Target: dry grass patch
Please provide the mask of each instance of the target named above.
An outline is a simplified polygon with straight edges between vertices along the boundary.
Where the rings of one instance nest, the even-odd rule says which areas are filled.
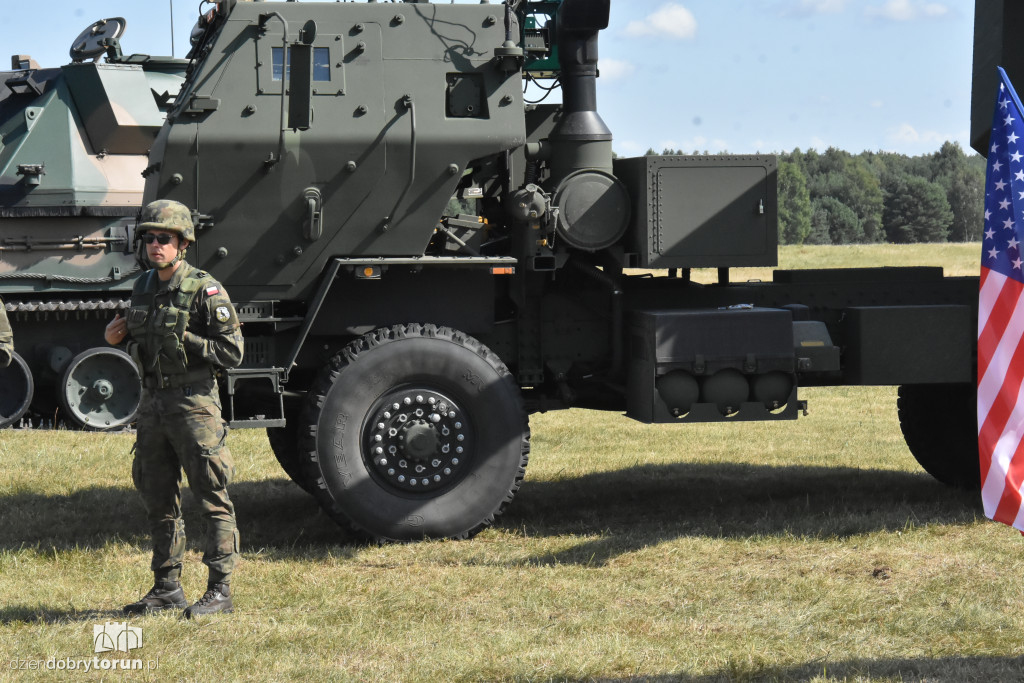
[[[794,423],[642,426],[614,414],[578,411],[533,416],[534,448],[526,484],[500,524],[471,541],[377,546],[357,545],[321,515],[312,500],[279,475],[262,433],[234,432],[230,441],[242,474],[233,488],[245,547],[235,615],[194,625],[169,614],[132,621],[145,629],[144,658],[159,658],[159,671],[127,674],[142,680],[247,680],[319,678],[338,680],[582,680],[644,677],[651,680],[1010,680],[1023,662],[1020,535],[981,519],[976,496],[949,491],[920,472],[899,438],[892,388],[807,389],[812,414]],[[119,618],[118,608],[147,588],[148,549],[141,509],[128,483],[128,454],[133,436],[53,432],[4,432],[0,498],[0,532],[0,594],[8,596],[0,613],[0,651],[14,658],[90,657],[92,625]],[[186,570],[186,591],[197,596],[203,582],[198,533],[192,535]],[[188,528],[199,529],[191,507]]]
[[[755,681],[1014,681],[1024,672],[1024,565],[1020,534],[983,520],[977,495],[949,490],[921,472],[899,436],[893,388],[804,389],[811,413],[795,422],[644,426],[613,414],[577,410],[532,416],[533,446],[527,480],[500,524],[470,541],[369,546],[357,544],[322,515],[312,500],[282,476],[261,432],[234,432],[229,439],[240,477],[232,489],[244,544],[235,615],[190,624],[173,614],[135,619],[146,635],[140,657],[159,661],[159,670],[123,674],[133,680],[542,681],[546,680]],[[10,661],[92,657],[92,626],[120,618],[119,607],[148,588],[148,541],[140,504],[129,485],[131,434],[0,432],[0,645],[2,678],[50,681],[52,673],[10,671]],[[187,500],[189,543],[185,580],[190,597],[203,590],[199,521]]]

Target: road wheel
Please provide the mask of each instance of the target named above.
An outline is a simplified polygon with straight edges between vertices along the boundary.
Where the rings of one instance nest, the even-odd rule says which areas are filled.
[[[323,369],[307,396],[300,442],[317,477],[314,492],[322,506],[337,522],[381,540],[408,540],[426,538],[468,538],[492,523],[517,492],[525,473],[529,449],[529,429],[518,386],[500,359],[477,340],[456,330],[430,325],[411,324],[376,330],[352,342]]]
[[[73,426],[85,429],[107,430],[125,427],[135,419],[141,401],[142,383],[138,369],[130,356],[117,348],[94,347],[79,354],[67,365],[59,389],[59,398],[65,416]]]
[[[898,412],[901,429],[910,451],[925,470],[942,483],[963,489],[980,489],[980,474],[976,417],[977,390],[973,384],[936,384],[932,385],[902,385],[898,393]]]
[[[4,368],[0,368],[0,428],[4,428],[15,424],[27,411],[32,401],[34,394],[34,381],[30,368],[26,362],[18,353],[14,351],[10,364]]]

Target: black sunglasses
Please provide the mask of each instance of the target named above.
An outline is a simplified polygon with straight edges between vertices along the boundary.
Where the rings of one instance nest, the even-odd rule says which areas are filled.
[[[152,244],[157,241],[161,245],[166,245],[170,243],[173,236],[171,234],[163,233],[160,234],[144,233],[143,238],[146,244]]]

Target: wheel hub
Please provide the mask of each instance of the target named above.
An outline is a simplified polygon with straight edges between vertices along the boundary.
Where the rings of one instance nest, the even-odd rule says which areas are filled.
[[[364,452],[374,471],[387,483],[403,491],[416,492],[432,491],[449,485],[462,475],[469,456],[471,437],[464,410],[454,401],[439,392],[421,388],[410,388],[391,392],[381,399],[373,411],[365,429]]]
[[[409,421],[398,437],[404,442],[399,449],[417,461],[421,461],[431,457],[437,453],[440,445],[440,436],[430,423],[422,420]]]
[[[96,381],[93,385],[93,389],[101,398],[108,399],[113,396],[114,388],[111,382],[105,379]]]

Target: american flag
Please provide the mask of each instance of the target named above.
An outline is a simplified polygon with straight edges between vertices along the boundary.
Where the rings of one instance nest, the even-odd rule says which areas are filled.
[[[999,68],[1001,82],[995,109],[988,160],[979,300],[978,339],[978,423],[980,467],[983,505],[987,517],[1024,531],[1021,487],[1024,482],[1024,317],[1024,273],[1021,246],[1024,240],[1024,109],[1004,70]]]

